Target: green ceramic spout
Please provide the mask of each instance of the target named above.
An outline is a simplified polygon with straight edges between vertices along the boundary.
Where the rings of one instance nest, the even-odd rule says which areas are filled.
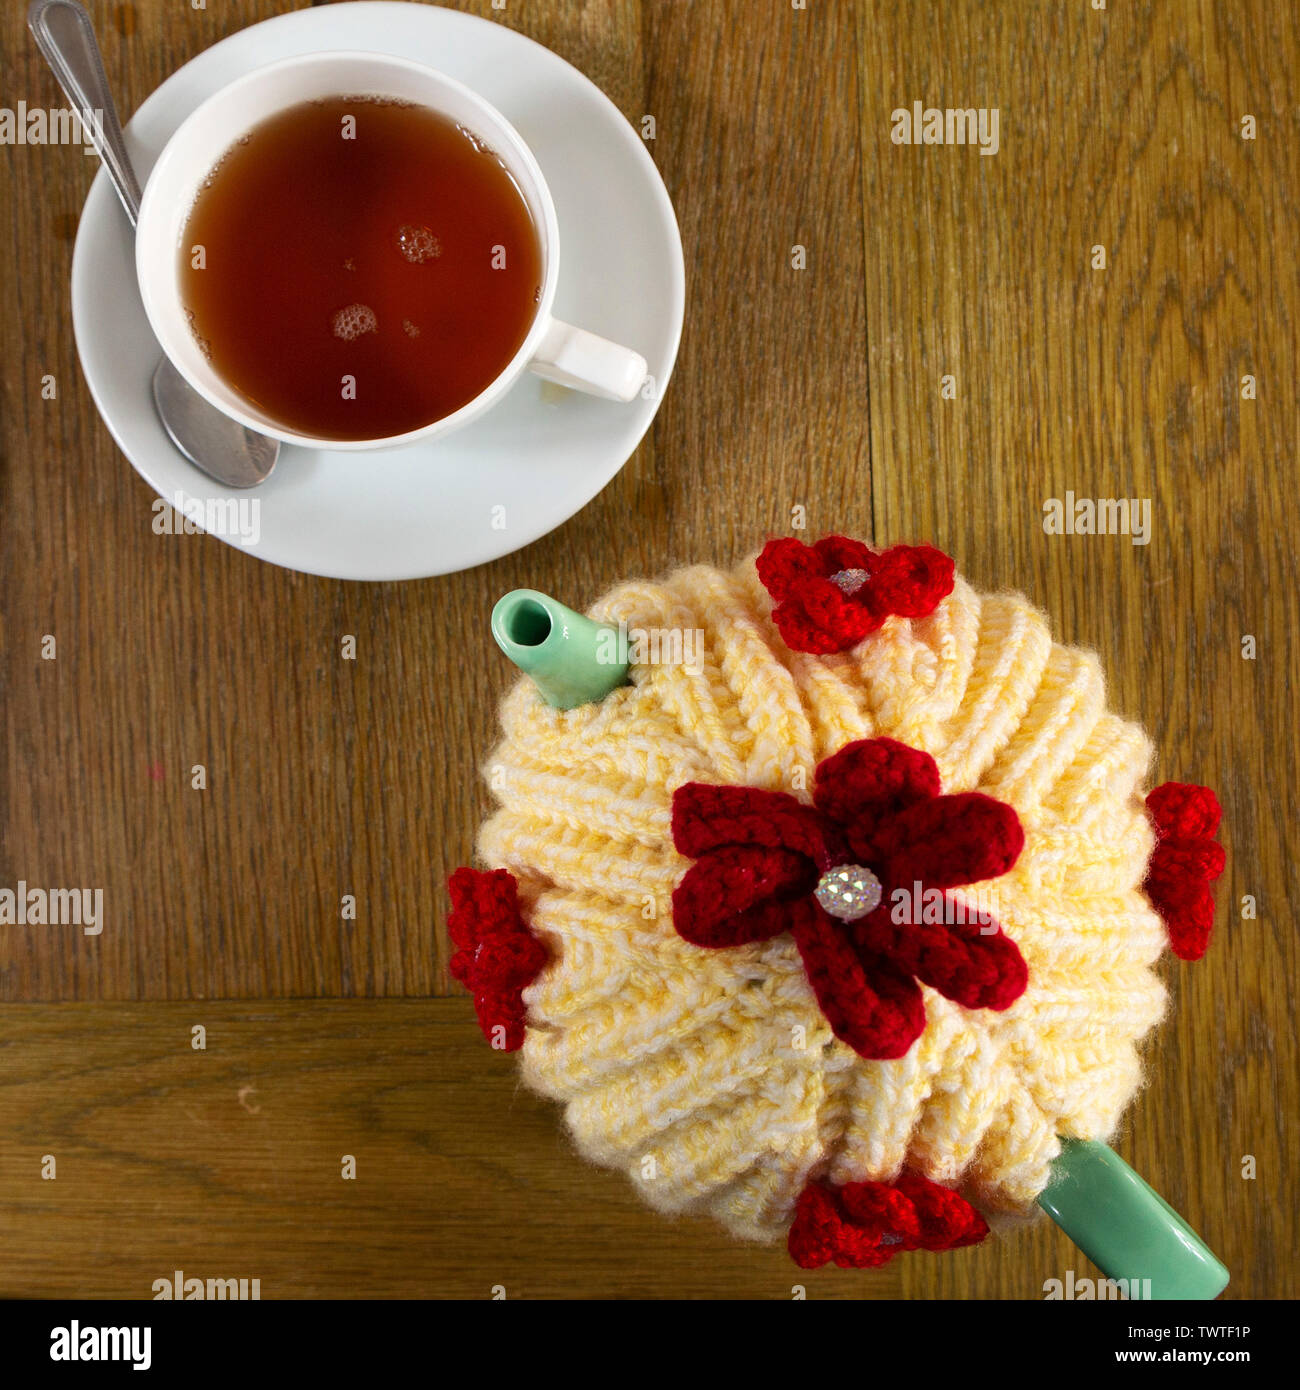
[[[603,699],[610,691],[628,681],[627,637],[611,626],[599,624],[538,591],[519,589],[506,594],[494,606],[491,623],[493,635],[504,654],[530,677],[547,703],[564,710]]]
[[[1208,1300],[1217,1297],[1229,1282],[1229,1273],[1190,1226],[1105,1143],[1062,1138],[1062,1152],[1052,1165],[1052,1178],[1038,1203],[1110,1280],[1121,1281],[1129,1298]]]

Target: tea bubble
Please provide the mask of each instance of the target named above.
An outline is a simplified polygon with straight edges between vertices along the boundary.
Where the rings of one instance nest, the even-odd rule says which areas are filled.
[[[356,302],[340,310],[334,315],[332,327],[334,335],[345,341],[351,341],[364,334],[377,331],[377,317],[372,308]]]
[[[420,329],[408,319],[403,319],[402,324],[403,329],[407,336],[412,338],[420,336]]]
[[[496,152],[478,135],[463,125],[458,123],[456,128],[470,143],[477,153],[491,155]]]
[[[397,234],[397,246],[403,257],[413,264],[420,264],[438,257],[441,252],[440,242],[427,226],[406,224],[399,228]]]
[[[201,353],[207,361],[212,362],[212,351],[210,341],[199,333],[197,320],[193,310],[186,306],[184,312],[188,327]]]

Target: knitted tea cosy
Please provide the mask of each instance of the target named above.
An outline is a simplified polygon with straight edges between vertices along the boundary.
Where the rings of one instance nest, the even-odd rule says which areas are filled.
[[[630,682],[596,703],[555,710],[522,678],[501,704],[502,737],[485,769],[499,805],[482,828],[477,850],[488,871],[459,870],[452,880],[453,972],[473,990],[484,1030],[497,1047],[520,1050],[526,1084],[561,1102],[578,1150],[592,1162],[624,1170],[649,1204],[668,1212],[707,1211],[743,1238],[787,1238],[799,1263],[880,1264],[898,1249],[944,1249],[983,1238],[986,1214],[1025,1214],[1045,1186],[1062,1137],[1107,1138],[1140,1084],[1139,1043],[1165,1011],[1166,993],[1153,967],[1174,933],[1180,955],[1203,951],[1214,911],[1208,883],[1223,869],[1213,794],[1174,784],[1142,799],[1151,748],[1141,729],[1109,712],[1097,657],[1053,642],[1045,617],[1018,595],[976,593],[928,546],[874,553],[859,543],[831,537],[815,546],[780,540],[730,573],[701,566],[615,588],[588,611],[634,643]]]

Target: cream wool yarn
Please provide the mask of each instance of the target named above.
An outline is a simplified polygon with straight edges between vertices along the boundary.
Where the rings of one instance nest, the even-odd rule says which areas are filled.
[[[1168,942],[1161,921],[1140,890],[1154,835],[1139,793],[1151,752],[1141,729],[1106,712],[1103,678],[1095,655],[1054,644],[1043,616],[1017,595],[979,595],[961,580],[928,618],[893,618],[853,650],[823,657],[789,650],[771,622],[772,603],[750,560],[729,574],[705,566],[615,588],[589,611],[600,622],[704,634],[699,665],[635,665],[631,685],[568,712],[548,707],[525,678],[502,701],[503,736],[488,765],[499,805],[480,831],[480,859],[515,874],[529,928],[549,949],[549,963],[523,996],[528,1021],[521,1054],[526,1084],[561,1103],[579,1151],[592,1162],[624,1170],[648,1202],[666,1212],[709,1211],[737,1236],[767,1240],[783,1237],[806,1182],[893,1181],[905,1167],[964,1192],[988,1213],[1026,1214],[1047,1183],[1059,1136],[1106,1139],[1140,1083],[1137,1044],[1163,1014],[1166,993],[1151,967]],[[932,755],[947,793],[978,790],[1014,806],[1025,832],[1025,850],[995,886],[997,917],[1030,969],[1026,992],[1003,1012],[964,1009],[925,986],[926,1031],[898,1061],[867,1061],[831,1034],[790,935],[728,950],[700,950],[673,930],[672,893],[691,863],[673,848],[672,792],[692,780],[788,791],[807,801],[816,764],[846,743],[883,734]]]

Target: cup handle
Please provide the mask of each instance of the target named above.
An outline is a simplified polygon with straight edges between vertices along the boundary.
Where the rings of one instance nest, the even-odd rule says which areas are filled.
[[[1061,1138],[1061,1154],[1052,1164],[1052,1179],[1037,1201],[1110,1280],[1122,1280],[1129,1298],[1209,1300],[1215,1298],[1229,1283],[1229,1273],[1190,1226],[1114,1151],[1099,1141]]]
[[[641,354],[552,317],[529,366],[530,370],[545,379],[580,391],[607,399],[628,402],[638,394],[647,376],[647,363]]]

